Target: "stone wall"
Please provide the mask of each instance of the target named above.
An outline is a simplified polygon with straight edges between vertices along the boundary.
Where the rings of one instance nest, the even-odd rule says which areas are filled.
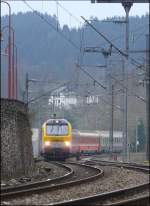
[[[26,105],[20,101],[4,99],[1,99],[1,177],[2,179],[9,178],[15,178],[21,176],[27,176],[32,174],[33,172],[34,165],[32,147],[31,131],[28,117]]]

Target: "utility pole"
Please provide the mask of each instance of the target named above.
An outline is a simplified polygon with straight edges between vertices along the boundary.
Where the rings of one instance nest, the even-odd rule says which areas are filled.
[[[38,104],[39,108],[39,117],[38,121],[39,125],[39,130],[42,135],[42,128],[41,130],[42,126],[41,115],[41,104],[39,100]],[[39,137],[38,143],[39,151],[41,151],[42,143],[40,136]]]
[[[123,108],[124,106],[123,119],[123,131],[124,135],[123,136],[124,138],[123,143],[124,141],[123,148],[123,162],[127,160],[128,160],[128,95],[127,88],[124,88],[124,103]],[[126,60],[125,58],[126,64],[127,67],[129,52],[129,12],[133,3],[129,2],[123,2],[122,5],[124,7],[126,15],[126,36],[125,34],[126,46],[125,46],[127,58]],[[123,82],[126,83],[126,87],[127,86],[127,76],[126,74],[126,78],[125,77],[125,72],[123,72],[124,74],[124,78],[125,80],[126,79],[126,81]]]
[[[16,50],[16,54],[15,63],[16,63],[15,68],[16,73],[15,74],[15,81],[16,95],[15,93],[16,97],[15,95],[16,99],[18,99],[18,50],[16,45],[15,44],[16,48],[15,46]]]
[[[29,96],[28,98],[29,94],[29,80],[28,73],[26,73],[26,78],[25,85],[26,97],[26,101],[28,107],[28,100]]]
[[[109,76],[110,70],[108,72],[108,58],[110,54],[111,56],[111,52],[107,50],[102,49],[104,50],[101,51],[104,57],[105,61],[105,65],[106,69],[105,74],[105,81],[109,83],[110,81],[110,74]]]
[[[150,67],[149,60],[149,54],[150,54],[149,50],[150,52],[149,47],[149,36],[147,33],[146,38],[146,52],[147,50],[146,55],[146,121],[147,119],[146,123],[147,121],[146,130],[146,159],[149,160],[149,152],[150,136],[149,131],[150,121],[149,121],[150,109],[149,102],[150,104],[149,100],[150,96],[149,94],[150,90],[149,90],[150,74],[150,70],[149,65]]]
[[[122,5],[124,7],[126,15],[126,53],[128,58],[129,50],[129,10],[130,12],[131,6],[134,4],[130,2],[123,2]]]
[[[111,159],[113,151],[113,127],[114,105],[113,106],[114,98],[114,85],[112,83],[111,74],[112,74],[110,66],[109,67],[108,69],[108,58],[110,54],[111,56],[111,46],[110,48],[107,52],[107,50],[102,50],[102,53],[105,59],[106,72],[106,76],[105,76],[108,87],[108,97],[111,104],[110,106],[109,119],[109,149],[110,159]]]
[[[123,147],[122,156],[122,161],[124,162],[125,161],[126,153],[126,140],[125,135],[124,118],[125,110],[124,112],[125,106],[124,98],[123,100],[123,107],[122,105],[123,109],[123,113],[121,114],[123,114],[123,118],[122,125],[123,125],[122,130],[122,138],[123,142],[122,143]],[[122,75],[123,85],[125,81],[125,61],[126,60],[122,59]],[[122,88],[123,92],[123,98],[125,97],[125,91],[124,87]]]
[[[113,86],[112,81],[110,87],[111,91],[111,95],[110,93],[111,97],[111,101],[110,114],[110,128],[109,132],[110,130],[109,138],[109,142],[110,154],[110,158],[112,156],[113,152],[113,135],[114,121],[114,84]]]
[[[108,69],[108,58],[110,54],[111,56],[112,46],[111,44],[110,47],[108,50],[102,49],[99,51],[104,56],[105,62],[105,69],[106,67],[105,76],[105,80],[108,87],[108,102],[110,102],[109,115],[109,150],[110,158],[112,157],[113,149],[113,123],[114,107],[113,103],[114,95],[114,87],[112,83],[111,75],[111,71],[110,66]],[[87,49],[84,50],[87,52],[93,52],[95,51],[91,48]]]
[[[136,148],[136,154],[138,151],[138,147],[139,143],[138,136],[138,123],[139,121],[137,116],[136,118],[136,146],[135,144]]]

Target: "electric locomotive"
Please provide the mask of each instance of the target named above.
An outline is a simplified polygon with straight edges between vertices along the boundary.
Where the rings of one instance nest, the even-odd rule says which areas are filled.
[[[41,152],[44,157],[52,159],[64,159],[68,157],[70,153],[71,148],[72,134],[72,128],[70,122],[69,122],[65,119],[48,119],[42,126],[42,150]]]

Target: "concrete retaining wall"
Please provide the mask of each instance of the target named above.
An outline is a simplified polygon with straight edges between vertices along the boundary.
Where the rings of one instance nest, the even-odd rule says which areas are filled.
[[[27,176],[32,174],[33,172],[34,165],[33,158],[31,133],[29,121],[27,113],[27,109],[25,104],[19,101],[5,99],[1,99],[1,175],[2,179],[9,178],[15,178],[20,176],[25,175]]]

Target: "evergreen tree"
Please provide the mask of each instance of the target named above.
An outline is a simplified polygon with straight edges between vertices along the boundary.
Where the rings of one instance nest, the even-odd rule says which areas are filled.
[[[138,148],[139,151],[144,151],[145,147],[146,138],[144,124],[142,119],[140,119],[139,122],[137,130],[137,135],[139,143]]]

